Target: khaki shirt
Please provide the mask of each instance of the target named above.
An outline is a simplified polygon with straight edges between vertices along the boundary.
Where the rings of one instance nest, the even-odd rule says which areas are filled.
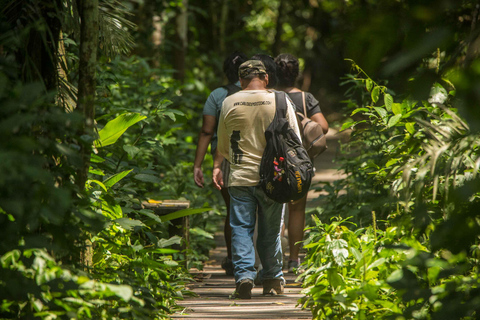
[[[224,100],[220,115],[217,134],[218,138],[218,143],[217,150],[231,163],[231,169],[228,181],[230,186],[255,186],[259,184],[260,178],[259,172],[261,160],[266,146],[265,131],[274,119],[275,113],[275,95],[274,91],[268,90],[243,90],[228,97]],[[300,133],[295,112],[295,107],[287,96],[287,120],[301,141]]]

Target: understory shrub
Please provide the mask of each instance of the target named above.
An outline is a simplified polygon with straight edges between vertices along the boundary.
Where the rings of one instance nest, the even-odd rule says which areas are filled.
[[[306,271],[304,275],[306,298],[303,303],[313,311],[315,319],[368,319],[374,317],[398,319],[475,319],[479,312],[478,251],[480,229],[479,208],[480,182],[478,172],[480,164],[479,151],[479,133],[471,132],[467,122],[460,117],[454,106],[454,88],[448,80],[434,85],[428,101],[415,101],[412,97],[395,94],[384,85],[376,83],[364,73],[362,69],[352,62],[355,73],[346,77],[344,84],[350,85],[347,94],[352,117],[344,123],[342,129],[352,129],[350,141],[344,145],[341,167],[347,174],[347,178],[317,189],[328,193],[319,197],[325,205],[316,212],[316,224],[307,243],[309,249],[305,263]],[[349,218],[348,223],[329,222],[335,217]]]

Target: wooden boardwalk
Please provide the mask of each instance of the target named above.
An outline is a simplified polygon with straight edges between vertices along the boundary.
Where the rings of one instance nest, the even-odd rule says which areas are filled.
[[[210,251],[210,261],[207,262],[202,271],[192,269],[191,273],[197,281],[188,288],[199,296],[189,297],[179,303],[184,309],[171,317],[175,319],[217,320],[226,319],[234,320],[241,319],[267,319],[271,320],[280,319],[313,319],[310,310],[303,310],[297,305],[299,300],[302,296],[301,291],[301,283],[296,282],[296,276],[284,270],[287,283],[283,295],[271,296],[263,296],[261,287],[252,288],[252,300],[232,299],[231,296],[235,288],[234,278],[226,275],[220,264],[222,260],[226,255],[226,250],[223,238],[222,232],[216,233],[217,248]],[[332,129],[327,136],[329,149],[315,161],[316,173],[314,181],[334,181],[342,176],[335,167],[333,160],[338,147],[338,140],[340,136]],[[307,205],[318,205],[315,200],[316,196],[313,192],[309,193]]]
[[[233,276],[226,276],[224,271],[220,265],[221,261],[226,255],[226,249],[223,245],[211,251],[210,256],[211,260],[207,262],[203,272],[196,270],[190,270],[197,282],[188,287],[199,296],[198,297],[188,298],[178,303],[185,308],[181,313],[177,313],[173,318],[178,320],[185,319],[206,319],[210,320],[219,319],[229,319],[233,320],[238,319],[312,319],[310,311],[296,308],[297,301],[302,297],[301,292],[301,284],[295,282],[296,275],[290,274],[285,274],[287,284],[283,295],[271,296],[263,296],[262,291],[262,287],[256,287],[252,289],[252,300],[232,299],[231,296],[234,291],[235,285]],[[220,233],[216,235],[217,243],[223,243],[223,235]]]

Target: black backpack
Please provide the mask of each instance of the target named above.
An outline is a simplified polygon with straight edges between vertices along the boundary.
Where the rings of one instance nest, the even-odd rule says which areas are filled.
[[[300,199],[307,194],[310,186],[313,175],[313,165],[305,149],[286,118],[287,107],[286,102],[286,97],[284,92],[275,92],[276,110],[274,119],[265,131],[265,137],[267,143],[262,158],[260,168],[260,184],[267,196],[277,202],[282,203]]]

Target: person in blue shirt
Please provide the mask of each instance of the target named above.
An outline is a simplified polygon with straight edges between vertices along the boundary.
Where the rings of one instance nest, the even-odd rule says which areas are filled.
[[[211,144],[211,154],[214,155],[217,147],[217,131],[218,121],[223,102],[226,97],[241,90],[238,74],[238,69],[241,64],[247,60],[247,56],[241,52],[235,51],[224,60],[223,67],[223,71],[228,80],[228,84],[215,89],[210,94],[203,108],[203,122],[201,130],[199,134],[194,163],[194,180],[197,186],[203,188],[205,183],[202,168],[202,164],[208,149],[208,145]],[[227,256],[222,262],[222,268],[225,269],[226,274],[233,276],[233,269],[231,245],[230,208],[230,197],[228,191],[228,180],[221,189],[221,193],[226,205],[227,214],[224,226],[224,234],[227,250]],[[222,165],[222,169],[226,178],[228,176],[229,168],[229,163],[225,159]]]

